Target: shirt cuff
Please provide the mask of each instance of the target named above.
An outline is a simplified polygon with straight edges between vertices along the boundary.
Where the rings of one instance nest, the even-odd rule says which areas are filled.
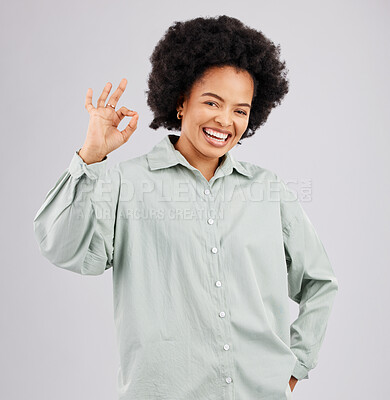
[[[301,364],[299,360],[297,360],[294,368],[291,374],[293,376],[297,379],[300,380],[305,379],[309,379],[308,372],[309,371],[306,367]]]
[[[79,178],[85,173],[90,179],[94,180],[98,179],[101,175],[105,173],[107,168],[107,154],[102,161],[90,164],[86,164],[82,158],[78,155],[79,149],[74,154],[69,166],[68,169],[71,175],[75,178]]]

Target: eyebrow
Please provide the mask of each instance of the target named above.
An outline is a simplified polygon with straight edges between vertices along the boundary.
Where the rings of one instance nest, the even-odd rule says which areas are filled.
[[[224,99],[219,96],[216,94],[210,92],[206,92],[201,95],[201,97],[204,96],[209,96],[214,97],[224,102]],[[235,106],[240,106],[247,107],[252,108],[250,107],[252,106],[247,103],[237,103],[239,104],[235,104]]]

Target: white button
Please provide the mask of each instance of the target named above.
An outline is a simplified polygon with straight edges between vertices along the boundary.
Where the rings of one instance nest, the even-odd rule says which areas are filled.
[[[230,377],[226,377],[225,381],[227,382],[225,383],[229,383],[228,384],[232,382],[232,378]]]
[[[204,192],[207,196],[208,195],[210,194],[210,190],[209,189],[205,189]]]
[[[227,344],[226,344],[222,347],[224,347],[224,350],[229,350],[230,346]]]
[[[213,224],[214,220],[211,218],[209,218],[207,222],[209,223],[207,224]]]
[[[219,314],[219,316],[223,318],[224,316],[225,318],[225,312],[221,311]]]
[[[216,281],[215,284],[217,287],[221,287],[222,283],[220,281]]]
[[[211,250],[214,254],[218,252],[218,249],[215,247],[214,246]]]

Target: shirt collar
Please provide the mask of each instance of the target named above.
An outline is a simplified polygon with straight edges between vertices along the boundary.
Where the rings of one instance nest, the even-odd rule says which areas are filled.
[[[150,152],[146,154],[150,169],[155,170],[169,167],[180,164],[192,170],[198,170],[194,167],[193,167],[179,151],[175,149],[174,144],[179,138],[179,135],[169,134],[154,146]],[[239,161],[234,158],[229,150],[223,157],[221,162],[218,168],[219,168],[223,171],[224,175],[232,174],[233,168],[238,172],[248,177],[252,177],[252,175]]]

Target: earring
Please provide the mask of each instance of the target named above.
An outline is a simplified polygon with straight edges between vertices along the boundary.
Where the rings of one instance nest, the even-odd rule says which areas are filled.
[[[182,119],[183,116],[180,114],[180,109],[177,113],[177,117],[178,119]]]

